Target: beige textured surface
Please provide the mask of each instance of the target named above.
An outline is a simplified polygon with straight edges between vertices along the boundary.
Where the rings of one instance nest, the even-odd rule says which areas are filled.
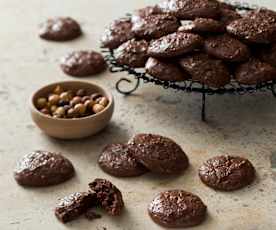
[[[115,97],[116,107],[114,117],[109,127],[99,135],[80,141],[59,141],[46,136],[32,124],[27,105],[30,94],[39,87],[50,82],[73,79],[62,74],[58,66],[58,59],[70,50],[92,48],[97,49],[99,37],[105,25],[115,18],[138,7],[155,2],[143,0],[61,0],[57,1],[41,0],[0,0],[1,17],[0,62],[0,123],[1,127],[0,150],[0,209],[0,230],[46,230],[83,229],[104,230],[156,230],[160,228],[151,221],[146,212],[146,207],[155,194],[166,189],[179,188],[199,194],[209,208],[209,215],[205,223],[193,229],[203,230],[276,230],[276,173],[272,172],[270,159],[273,153],[276,154],[276,99],[269,94],[261,94],[253,96],[234,97],[226,96],[213,96],[208,98],[208,123],[202,123],[199,118],[200,112],[200,95],[184,94],[144,85],[132,97],[123,97],[114,91],[114,85],[117,79],[125,74],[112,75],[107,73],[85,80],[97,82],[113,91]],[[166,135],[176,140],[185,150],[190,158],[191,166],[184,174],[178,177],[162,178],[151,174],[131,179],[122,179],[112,178],[101,171],[96,163],[99,152],[108,143],[125,141],[136,132],[152,132]],[[85,191],[89,181],[97,177],[111,179],[122,190],[126,205],[125,214],[118,218],[105,217],[92,222],[82,219],[67,225],[59,224],[52,211],[58,198],[75,191]],[[77,176],[66,184],[42,189],[25,189],[17,185],[13,179],[12,172],[16,160],[33,149],[42,149],[62,152],[73,161],[77,171]],[[197,169],[202,161],[212,156],[225,153],[238,154],[249,158],[255,164],[258,174],[258,180],[250,187],[236,192],[226,193],[216,192],[203,185],[197,177]],[[73,42],[59,43],[46,42],[37,38],[37,25],[49,16],[69,15],[80,21],[86,36]],[[252,1],[276,9],[275,0]]]

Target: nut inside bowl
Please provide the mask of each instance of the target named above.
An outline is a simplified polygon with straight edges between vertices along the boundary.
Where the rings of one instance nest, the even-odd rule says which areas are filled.
[[[31,98],[30,107],[31,115],[33,120],[40,129],[48,135],[56,138],[65,139],[77,139],[86,137],[97,133],[107,126],[107,125],[111,119],[114,109],[114,100],[112,94],[107,91],[98,85],[92,83],[81,81],[64,81],[50,84],[43,87],[34,93]],[[36,105],[38,98],[45,97],[52,93],[57,86],[61,86],[63,89],[67,90],[76,91],[80,89],[84,89],[89,95],[94,93],[98,93],[107,98],[109,102],[107,106],[100,112],[89,116],[78,118],[57,118],[47,115],[46,115],[39,111]]]

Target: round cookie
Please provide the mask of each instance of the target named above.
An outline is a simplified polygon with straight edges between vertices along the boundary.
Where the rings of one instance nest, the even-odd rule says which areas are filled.
[[[257,10],[248,14],[243,18],[234,21],[230,23],[227,27],[227,32],[241,39],[254,43],[262,43],[267,44],[276,41],[276,13],[270,10],[260,9],[262,10]]]
[[[219,88],[224,86],[230,82],[230,74],[225,64],[220,60],[213,59],[211,58],[206,54],[199,53],[195,53],[195,54],[190,55],[180,59],[179,63],[183,67],[185,71],[191,75],[193,80],[197,81],[210,87]]]
[[[238,40],[229,36],[230,35],[224,34],[223,35],[219,35],[210,37],[206,39],[204,44],[205,50],[208,54],[222,60],[232,62],[238,62],[245,61],[249,58],[250,52],[247,46]]]
[[[133,38],[134,38],[134,34],[132,31],[132,23],[130,19],[117,19],[119,20],[115,20],[105,31],[101,39],[102,46],[106,48],[113,49],[117,48],[118,47],[125,42]]]
[[[60,154],[53,153],[45,151],[35,151],[26,155],[18,162],[14,171],[14,177],[18,184],[25,186],[32,186],[37,187],[48,186],[58,184],[63,182],[71,178],[74,174],[74,169],[72,163],[67,159]]]
[[[249,85],[255,85],[259,83],[265,82],[276,79],[276,68],[272,67],[270,64],[263,62],[258,59],[252,57],[249,61],[238,66],[235,72],[235,77],[238,82],[242,84]]]
[[[60,66],[64,73],[73,76],[80,77],[92,75],[99,73],[105,70],[107,65],[103,57],[100,53],[93,51],[74,51],[65,56],[65,57],[61,59],[61,63]]]
[[[133,158],[133,154],[134,150],[129,146],[125,144],[112,144],[105,147],[98,160],[98,163],[102,169],[104,171],[111,175],[118,177],[130,177],[142,175],[148,171],[144,166],[139,163]]]
[[[169,190],[171,191],[166,191],[159,194],[154,198],[148,207],[148,212],[153,221],[158,224],[164,227],[171,228],[181,228],[190,227],[198,225],[203,222],[206,216],[207,208],[206,206],[199,197],[191,193],[181,190]]]
[[[203,43],[203,39],[198,35],[190,33],[178,32],[164,36],[156,40],[152,40],[149,45],[148,52],[149,56],[163,58],[175,57],[195,50],[201,47]]]
[[[186,19],[205,18],[217,18],[219,14],[219,2],[215,0],[184,0],[186,1],[180,0],[166,0],[165,2],[159,5],[163,12],[172,14],[181,19]]]
[[[114,54],[116,60],[118,64],[125,65],[135,68],[144,67],[148,57],[147,53],[148,49],[148,45],[147,41],[143,40],[137,41],[134,39],[132,39],[123,44],[116,49]]]
[[[159,135],[149,134],[138,134],[132,138],[129,142],[130,145],[134,146],[135,151],[134,151],[133,155],[136,159],[136,160],[142,164],[148,169],[153,172],[161,174],[177,174],[181,172],[187,168],[189,164],[188,158],[180,146],[170,139]]]
[[[159,38],[163,36],[174,32],[178,30],[179,24],[178,20],[173,16],[168,15],[164,14],[156,14],[154,15],[150,15],[145,17],[141,17],[133,22],[133,25],[132,30],[136,36],[136,37],[141,38],[150,39],[155,38]]]
[[[151,57],[150,57],[147,62],[145,68],[147,73],[149,74],[155,78],[165,81],[183,81],[188,79],[189,77],[176,63],[168,62],[159,60],[155,58]]]
[[[266,47],[261,50],[259,55],[261,60],[273,66],[274,67],[276,67],[276,43],[272,44],[271,46],[267,47]]]
[[[218,21],[213,19],[201,18],[196,18],[194,21],[188,20],[181,21],[181,27],[179,27],[178,31],[183,32],[205,33],[221,33],[225,31],[223,24]]]
[[[231,23],[231,22],[241,18],[241,15],[237,12],[233,10],[227,9],[222,8],[220,11],[220,22],[224,24],[226,26]]]
[[[230,156],[226,155],[227,156],[217,156],[210,159],[205,162],[199,169],[199,176],[202,182],[208,186],[214,189],[228,191],[239,189],[248,185],[254,181],[255,177],[255,170],[253,166],[250,161],[241,157],[234,156]]]
[[[66,41],[74,39],[80,36],[82,32],[81,31],[80,25],[73,19],[69,17],[57,17],[59,18],[55,18],[49,19],[45,22],[40,25],[39,34],[40,37],[46,40],[59,41]]]

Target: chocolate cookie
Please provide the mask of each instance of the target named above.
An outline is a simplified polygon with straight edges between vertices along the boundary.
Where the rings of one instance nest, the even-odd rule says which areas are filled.
[[[106,211],[109,215],[116,216],[120,215],[123,210],[124,204],[123,200],[122,195],[118,188],[111,183],[110,181],[103,179],[96,179],[91,183],[89,185],[90,189],[96,193],[97,195],[97,199],[102,208]]]
[[[151,57],[150,57],[147,62],[145,68],[147,73],[156,78],[165,81],[183,81],[188,79],[189,77],[176,63],[168,62],[159,60],[155,58]]]
[[[153,5],[155,6],[149,6],[139,9],[135,11],[132,17],[132,21],[135,21],[141,18],[144,18],[151,15],[162,14],[162,11],[158,5]]]
[[[39,34],[40,37],[47,40],[58,41],[66,41],[74,39],[80,36],[82,32],[81,31],[80,25],[73,19],[69,17],[57,17],[59,18],[55,18],[49,19],[45,22],[40,25]]]
[[[226,26],[231,23],[231,22],[241,18],[241,15],[237,12],[233,10],[225,9],[221,9],[220,12],[220,22],[224,24]]]
[[[105,70],[107,65],[103,57],[100,53],[93,51],[75,51],[70,53],[63,58],[62,57],[60,66],[64,73],[72,76],[81,77],[92,75],[99,73]]]
[[[186,32],[203,33],[221,33],[225,31],[223,24],[218,21],[213,19],[201,18],[197,18],[193,21],[191,20],[187,20],[181,21],[181,27],[179,27],[178,31],[182,32]]]
[[[134,156],[136,159],[138,161],[151,171],[156,173],[165,174],[175,174],[180,173],[187,168],[189,164],[188,159],[181,147],[172,140],[168,138],[159,135],[149,134],[138,134],[132,138],[129,142],[129,144],[135,146]]]
[[[56,216],[61,222],[66,223],[75,219],[86,212],[88,209],[96,205],[97,204],[96,197],[96,193],[78,192],[65,197],[60,200],[56,208],[55,209],[55,214]]]
[[[207,208],[206,206],[199,197],[191,193],[181,190],[171,190],[169,191],[163,192],[157,195],[153,200],[148,207],[148,211],[150,216],[154,222],[164,227],[173,228],[183,228],[198,225],[203,222],[206,216]]]
[[[235,77],[238,82],[242,84],[249,85],[254,85],[260,83],[265,82],[276,79],[276,68],[273,67],[269,64],[261,61],[255,58],[251,58],[249,61],[238,66],[236,70]]]
[[[180,0],[168,0],[162,4],[159,5],[163,12],[172,14],[181,19],[186,19],[205,18],[217,18],[219,14],[219,3],[215,0],[184,0],[186,1]]]
[[[98,160],[98,163],[102,169],[103,170],[108,173],[114,176],[121,177],[127,177],[138,176],[143,174],[147,172],[147,170],[144,166],[140,164],[133,158],[133,154],[134,150],[129,146],[124,144],[111,144],[104,148],[104,149]]]
[[[229,156],[220,156],[214,157],[206,161],[199,169],[199,176],[202,182],[208,186],[213,188],[219,190],[229,191],[239,189],[248,185],[254,181],[255,175],[255,170],[252,164],[246,159],[240,157],[234,156]]]
[[[116,20],[105,30],[104,34],[101,39],[102,45],[103,47],[111,49],[114,49],[118,47],[125,42],[133,38],[134,38],[134,34],[132,31],[132,23],[130,19],[118,19],[120,20]]]
[[[149,56],[163,58],[175,57],[195,50],[201,47],[203,43],[203,39],[198,35],[190,33],[178,32],[177,32],[160,38],[156,40],[152,40],[150,43],[148,51]]]
[[[147,53],[148,49],[148,45],[147,41],[143,40],[137,41],[133,39],[132,39],[123,44],[115,50],[115,58],[118,64],[125,65],[135,68],[144,67],[148,57]]]
[[[204,43],[205,50],[208,54],[222,60],[232,62],[238,62],[245,61],[249,58],[250,52],[247,46],[238,40],[229,36],[230,35],[224,34],[223,35],[219,35],[210,37],[205,40],[205,45]]]
[[[227,68],[224,63],[220,60],[213,59],[209,57],[207,56],[209,55],[198,53],[200,54],[193,54],[180,59],[179,63],[183,67],[185,71],[191,75],[193,80],[197,81],[210,87],[218,88],[224,86],[230,82],[230,74]]]
[[[159,38],[163,36],[174,32],[178,30],[179,24],[178,20],[173,16],[171,16],[164,14],[158,14],[154,15],[150,15],[146,17],[140,17],[140,19],[136,19],[133,23],[133,25],[132,30],[137,37],[140,38],[150,39],[155,38]]]
[[[269,10],[262,9],[253,12],[247,15],[243,18],[236,20],[230,23],[227,27],[227,31],[231,34],[241,39],[254,43],[262,43],[267,44],[276,41],[276,13]]]
[[[276,67],[276,43],[272,44],[272,45],[261,49],[260,54],[260,56],[259,54],[261,60],[273,66],[274,67]]]
[[[26,155],[18,162],[16,167],[14,171],[14,175],[15,179],[20,185],[27,186],[48,186],[58,184],[63,182],[71,178],[74,174],[74,170],[73,166],[69,160],[62,156],[62,155],[45,151],[35,151]]]
[[[224,2],[219,2],[220,9],[225,9],[235,11],[236,8],[232,5],[228,3]]]

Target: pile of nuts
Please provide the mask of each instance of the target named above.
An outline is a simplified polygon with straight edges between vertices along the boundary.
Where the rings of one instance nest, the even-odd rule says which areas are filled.
[[[95,93],[88,95],[85,89],[80,89],[75,92],[69,90],[65,90],[59,85],[46,97],[39,97],[35,103],[37,109],[44,114],[51,116],[55,118],[79,118],[88,116],[102,112],[109,103],[108,99],[98,93]]]

